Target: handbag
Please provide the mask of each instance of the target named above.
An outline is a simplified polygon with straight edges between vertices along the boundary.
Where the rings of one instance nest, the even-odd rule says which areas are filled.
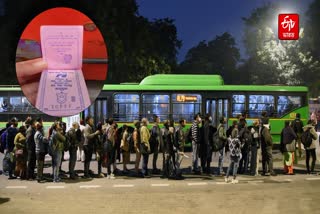
[[[148,153],[148,148],[145,143],[140,143],[140,150],[141,154],[148,154],[149,152]]]
[[[290,143],[285,145],[287,151],[290,152],[294,152],[295,150],[296,145],[296,141],[294,140]]]
[[[23,155],[23,149],[18,149],[16,150],[15,151],[15,156],[18,157],[22,155]]]

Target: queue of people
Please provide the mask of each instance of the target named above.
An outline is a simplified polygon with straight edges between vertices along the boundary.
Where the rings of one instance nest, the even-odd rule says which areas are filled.
[[[185,132],[186,120],[182,118],[176,126],[173,121],[167,120],[163,121],[163,128],[160,127],[160,118],[154,114],[152,126],[146,118],[133,122],[134,128],[124,124],[120,129],[112,117],[103,122],[99,122],[95,125],[93,118],[89,116],[84,121],[74,122],[69,130],[66,130],[66,124],[59,120],[53,123],[46,135],[41,118],[37,119],[28,118],[23,126],[18,127],[18,119],[13,117],[1,135],[1,144],[4,149],[5,156],[4,161],[4,171],[8,173],[9,179],[19,178],[43,182],[47,181],[43,174],[45,157],[48,153],[52,159],[52,182],[60,182],[62,173],[61,166],[64,159],[64,152],[69,152],[69,179],[80,179],[75,169],[77,161],[83,161],[83,179],[93,178],[93,172],[90,164],[94,153],[98,166],[98,177],[103,178],[114,179],[119,171],[116,162],[122,158],[123,174],[131,174],[128,165],[130,161],[130,153],[135,152],[134,172],[137,177],[148,177],[152,174],[159,175],[163,178],[183,179],[181,164],[183,160],[187,155],[183,152],[186,141],[192,142],[192,154],[191,167],[194,174],[225,176],[225,182],[237,183],[237,174],[249,174],[253,176],[259,176],[259,160],[262,159],[262,175],[269,176],[276,176],[273,166],[273,158],[272,153],[273,143],[270,131],[269,119],[264,111],[259,119],[254,120],[252,125],[248,126],[245,115],[240,115],[237,121],[233,121],[232,125],[226,130],[227,119],[221,116],[218,127],[213,127],[211,115],[206,115],[202,118],[200,114],[196,114],[189,130]],[[314,173],[316,157],[315,148],[318,138],[315,128],[316,122],[311,120],[304,126],[299,113],[294,121],[285,121],[284,127],[281,133],[280,151],[283,155],[284,173],[290,175],[294,174],[293,166],[296,159],[301,156],[302,145],[306,151],[306,161],[307,173]],[[216,172],[211,172],[212,153],[219,155],[219,159]],[[226,155],[229,155],[229,167],[224,171],[224,160]],[[152,169],[148,170],[149,154],[153,154]],[[159,168],[158,157],[162,153],[162,163]],[[101,171],[106,168],[106,175]],[[310,167],[310,157],[313,159]]]

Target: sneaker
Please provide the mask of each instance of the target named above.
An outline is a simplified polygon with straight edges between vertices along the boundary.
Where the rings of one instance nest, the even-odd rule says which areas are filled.
[[[109,179],[115,179],[115,176],[112,172],[109,176]]]
[[[238,180],[234,179],[232,179],[231,183],[233,184],[237,184],[238,182]]]
[[[228,177],[225,177],[224,179],[227,184],[229,181]]]
[[[102,173],[101,173],[97,176],[100,178],[104,178],[106,176]]]

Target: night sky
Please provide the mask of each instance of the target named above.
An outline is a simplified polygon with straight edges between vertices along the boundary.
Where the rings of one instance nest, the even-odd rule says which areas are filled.
[[[236,42],[240,50],[242,59],[246,57],[244,47],[242,41],[244,24],[241,18],[250,16],[252,10],[256,8],[264,5],[268,2],[280,2],[282,10],[279,12],[286,13],[298,13],[300,16],[300,20],[304,20],[306,9],[307,11],[309,4],[314,0],[273,0],[269,1],[263,0],[224,0],[222,1],[212,0],[147,0],[137,0],[140,15],[147,17],[151,20],[155,18],[164,18],[168,17],[174,19],[178,32],[178,38],[183,41],[183,45],[178,54],[178,61],[180,62],[184,59],[185,55],[190,48],[196,45],[203,40],[210,40],[216,37],[216,35],[220,35],[226,31],[230,33],[236,38]]]

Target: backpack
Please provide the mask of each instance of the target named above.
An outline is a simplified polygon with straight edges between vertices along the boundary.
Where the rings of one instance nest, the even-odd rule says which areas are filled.
[[[293,122],[293,128],[295,133],[303,133],[303,124],[301,120],[299,119],[295,119]]]
[[[301,136],[301,141],[305,148],[309,148],[311,145],[313,140],[313,136],[309,128],[308,130],[304,131]]]
[[[186,139],[186,141],[191,143],[192,141],[192,128],[190,127],[187,134]]]
[[[56,132],[54,131],[53,131],[49,138],[48,147],[48,152],[51,156],[52,155],[54,151],[55,151],[57,147],[57,143],[55,139]]]
[[[4,152],[6,145],[6,140],[7,132],[5,128],[1,130],[0,133],[0,153],[4,153]]]
[[[219,130],[221,127],[218,128],[218,129],[213,135],[212,144],[213,142],[212,149],[215,152],[219,151],[224,148],[225,144],[220,138],[219,135]]]

